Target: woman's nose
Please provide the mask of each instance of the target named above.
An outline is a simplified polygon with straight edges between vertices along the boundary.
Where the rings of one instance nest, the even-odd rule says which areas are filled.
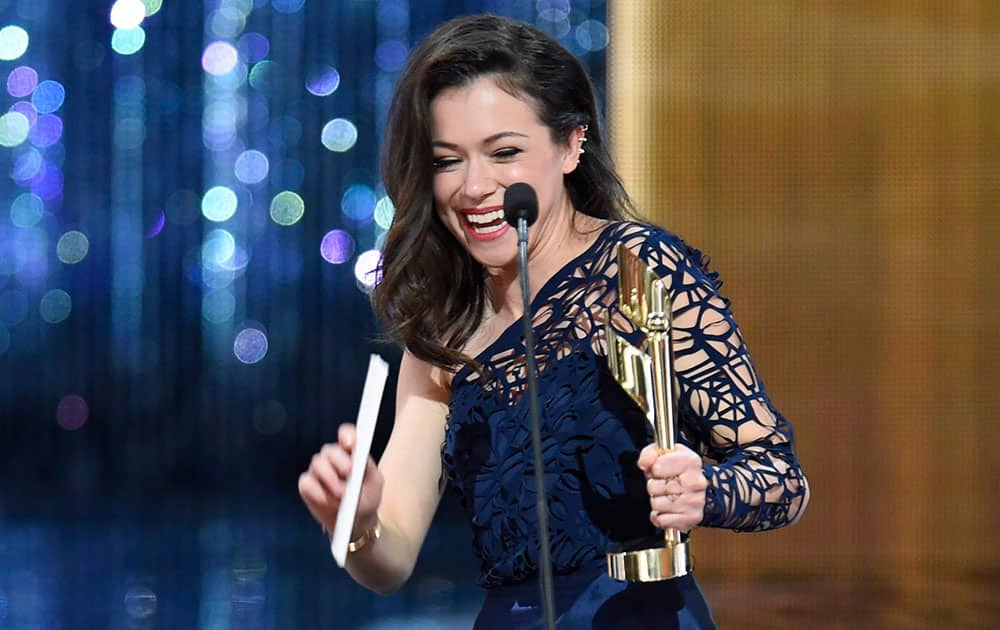
[[[463,192],[468,199],[473,202],[477,202],[490,196],[497,189],[497,182],[494,174],[489,165],[478,159],[470,159],[467,164],[463,186]]]

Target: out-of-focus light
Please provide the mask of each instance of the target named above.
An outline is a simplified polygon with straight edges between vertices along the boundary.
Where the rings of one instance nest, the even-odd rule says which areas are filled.
[[[159,235],[165,226],[166,216],[165,211],[157,211],[155,214],[150,222],[149,221],[148,227],[144,232],[144,238],[151,239]]]
[[[396,34],[401,34],[407,30],[409,22],[409,2],[405,1],[394,2],[384,1],[378,3],[376,11],[376,20],[381,30],[394,32]]]
[[[0,222],[0,287],[5,283],[5,277],[16,273],[20,262],[17,255],[16,238],[19,237],[15,230]]]
[[[268,400],[257,404],[253,411],[253,424],[256,430],[262,434],[267,435],[273,435],[279,432],[287,424],[287,414],[284,405],[278,401],[274,400]]]
[[[222,41],[216,41],[207,46],[202,56],[202,66],[205,71],[216,76],[221,76],[226,74],[233,70],[239,60],[239,55],[236,49],[232,44]]]
[[[272,6],[274,10],[283,13],[295,13],[303,8],[305,0],[272,0]]]
[[[64,180],[62,171],[55,165],[50,162],[46,162],[40,177],[37,177],[32,180],[31,190],[45,201],[50,201],[61,196],[64,188]]]
[[[202,213],[204,217],[212,221],[219,222],[226,221],[234,215],[237,209],[238,201],[236,193],[232,190],[224,186],[219,186],[209,189],[204,195],[201,203]]]
[[[146,37],[145,32],[140,25],[127,30],[117,29],[113,32],[111,42],[112,49],[118,54],[126,56],[134,54],[140,50],[144,45]]]
[[[82,428],[85,424],[89,416],[89,410],[87,402],[82,396],[72,394],[66,396],[58,403],[56,411],[56,420],[59,426],[65,430],[74,431]]]
[[[250,252],[245,248],[236,243],[232,255],[228,258],[220,263],[220,269],[231,272],[236,273],[244,271],[249,263],[250,259]]]
[[[347,232],[335,229],[330,231],[323,237],[320,247],[320,251],[322,258],[331,264],[342,264],[349,260],[353,254],[355,247],[354,240]]]
[[[326,96],[332,94],[339,87],[340,79],[340,74],[336,69],[329,66],[323,66],[312,71],[307,78],[306,85],[307,91],[316,96]]]
[[[211,33],[216,37],[228,39],[234,38],[240,34],[244,29],[246,25],[246,14],[235,7],[231,6],[225,6],[212,12],[208,20],[208,26]]]
[[[247,64],[255,64],[268,56],[270,44],[268,39],[264,35],[254,32],[249,32],[241,36],[238,41],[237,46],[240,54]]]
[[[292,191],[282,191],[275,195],[270,204],[270,215],[273,221],[278,224],[284,226],[294,225],[303,217],[305,208],[304,201],[301,196]]]
[[[36,70],[28,66],[19,66],[10,72],[7,79],[7,89],[9,94],[16,98],[21,98],[29,96],[38,84],[38,75]]]
[[[36,147],[43,148],[48,147],[58,142],[62,135],[63,131],[63,120],[54,114],[46,114],[38,117],[36,123],[29,134],[29,138]]]
[[[205,237],[202,248],[202,262],[206,266],[222,267],[225,262],[231,258],[236,250],[236,242],[234,236],[226,230],[222,229],[215,229],[208,233]]]
[[[245,63],[237,63],[230,72],[220,75],[209,75],[209,80],[206,86],[206,93],[209,99],[233,97],[243,100],[244,96],[236,96],[236,92],[247,82],[249,69]]]
[[[60,323],[69,317],[72,309],[72,300],[70,295],[66,291],[59,289],[53,289],[46,292],[41,299],[39,309],[40,314],[43,320],[51,324]]]
[[[229,7],[245,16],[249,16],[255,8],[262,8],[267,2],[267,0],[223,0],[222,5]]]
[[[58,165],[65,163],[66,157],[66,146],[60,142],[46,148],[44,152],[47,157],[48,155],[48,161]]]
[[[145,15],[148,17],[153,15],[160,11],[162,4],[163,0],[141,0],[145,8]]]
[[[237,157],[234,167],[234,174],[241,182],[249,184],[255,184],[260,182],[267,177],[269,170],[269,162],[267,156],[261,152],[256,150],[248,150],[243,152]]]
[[[37,121],[38,113],[33,104],[29,101],[18,101],[11,106],[9,111],[19,113],[25,116],[29,122],[29,126],[34,126],[35,122]]]
[[[395,81],[393,75],[388,73],[381,72],[376,74],[375,79],[375,85],[374,102],[382,106],[388,107],[391,100],[395,85]]]
[[[4,324],[7,326],[13,326],[18,324],[25,320],[29,311],[29,304],[27,295],[21,289],[10,289],[0,293],[0,324]]]
[[[58,259],[65,264],[77,264],[84,260],[88,253],[89,249],[89,240],[85,234],[79,231],[72,230],[65,233],[58,240],[56,249]]]
[[[23,143],[28,137],[30,130],[30,124],[28,119],[24,114],[15,111],[6,113],[0,116],[0,146],[9,147],[17,146]]]
[[[273,84],[273,78],[277,71],[277,66],[272,61],[266,60],[262,60],[254,65],[249,73],[248,80],[249,84],[255,89],[266,94],[272,90]]]
[[[205,109],[203,115],[203,141],[206,147],[213,150],[225,150],[232,146],[237,138],[237,130],[240,117],[240,111],[239,104],[236,99],[219,99],[209,104]]]
[[[539,18],[547,21],[554,22],[567,19],[571,10],[570,0],[537,0],[536,8]]]
[[[409,52],[407,47],[403,42],[395,40],[388,40],[382,42],[376,47],[375,56],[376,65],[382,70],[388,72],[394,72],[400,69],[405,62]]]
[[[126,30],[138,27],[142,22],[146,16],[146,6],[139,0],[117,0],[112,6],[109,18],[112,25],[117,28]]]
[[[237,359],[243,363],[248,364],[252,364],[257,363],[265,357],[268,349],[268,338],[264,332],[255,328],[249,327],[241,330],[236,336],[234,340],[233,350]]]
[[[199,267],[199,277],[197,281],[201,286],[211,289],[218,289],[227,287],[232,284],[236,277],[236,273],[224,268],[213,266]]]
[[[10,216],[12,224],[19,228],[27,229],[36,226],[41,220],[44,213],[44,204],[41,198],[31,192],[21,194],[16,197],[11,206]]]
[[[354,266],[354,272],[356,280],[363,289],[367,291],[373,289],[380,279],[381,253],[377,250],[369,250],[360,254],[357,259]]]
[[[113,89],[114,100],[118,105],[141,107],[145,101],[146,93],[146,83],[143,77],[134,74],[123,76],[117,79]]]
[[[606,26],[598,20],[586,20],[578,25],[575,30],[575,38],[580,47],[588,51],[595,51],[603,49],[608,45],[609,39],[609,34]]]
[[[325,124],[321,133],[321,140],[323,145],[328,149],[335,152],[346,152],[354,146],[358,138],[358,131],[354,124],[349,120],[342,118],[336,118]]]
[[[388,196],[383,196],[375,205],[373,216],[375,223],[382,228],[388,230],[391,225],[394,216],[395,210],[394,206],[391,200]]]
[[[25,53],[29,44],[29,34],[22,28],[15,25],[8,25],[0,29],[0,60],[8,61],[17,59]]]
[[[203,296],[202,303],[202,315],[205,320],[214,323],[222,323],[232,320],[235,314],[236,300],[231,290],[227,288],[223,288],[210,291]]]
[[[18,277],[25,281],[43,280],[47,273],[49,254],[49,237],[47,231],[39,227],[19,229],[16,234],[9,252],[4,252],[0,248],[0,269],[6,268],[12,273],[16,273]],[[9,262],[4,266],[4,258]],[[0,243],[1,248],[4,243]]]
[[[155,592],[144,586],[133,586],[129,588],[124,597],[124,605],[126,613],[131,619],[138,621],[147,620],[156,613],[157,605],[157,597]]]
[[[555,20],[548,24],[544,25],[546,32],[555,39],[564,40],[571,32],[573,27],[568,17]],[[575,42],[571,41],[567,43],[571,50],[576,47]]]
[[[20,185],[27,186],[37,183],[44,174],[43,170],[45,165],[45,161],[38,149],[30,148],[25,151],[16,159],[11,172],[12,179]]]
[[[373,190],[368,186],[361,184],[356,184],[351,186],[343,193],[341,203],[341,209],[342,213],[356,223],[367,223],[371,221],[376,202]]]

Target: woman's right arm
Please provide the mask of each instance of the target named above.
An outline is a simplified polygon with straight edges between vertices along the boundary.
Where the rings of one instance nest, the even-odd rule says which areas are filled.
[[[357,538],[380,522],[382,530],[380,538],[348,556],[346,568],[355,580],[370,589],[385,595],[398,589],[410,576],[440,499],[441,449],[444,439],[449,395],[440,370],[404,352],[397,388],[395,421],[389,441],[377,468],[370,459],[366,470],[352,540]],[[350,468],[355,439],[354,426],[342,425],[338,434],[338,443],[325,445],[313,458],[309,468],[299,479],[300,495],[314,517],[327,530],[332,531]]]

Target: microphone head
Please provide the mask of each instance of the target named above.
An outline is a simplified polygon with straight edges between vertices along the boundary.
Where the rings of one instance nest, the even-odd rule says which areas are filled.
[[[525,219],[529,227],[538,217],[538,203],[536,194],[533,188],[526,183],[520,182],[510,185],[505,192],[503,205],[505,219],[510,225],[517,227],[519,219]]]

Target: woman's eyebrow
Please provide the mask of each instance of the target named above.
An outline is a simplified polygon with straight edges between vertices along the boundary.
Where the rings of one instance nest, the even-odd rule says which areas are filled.
[[[482,142],[483,145],[491,144],[501,139],[508,137],[513,137],[528,138],[527,134],[511,131],[502,131],[485,138]],[[458,148],[457,145],[440,140],[432,140],[432,146],[453,150]]]

